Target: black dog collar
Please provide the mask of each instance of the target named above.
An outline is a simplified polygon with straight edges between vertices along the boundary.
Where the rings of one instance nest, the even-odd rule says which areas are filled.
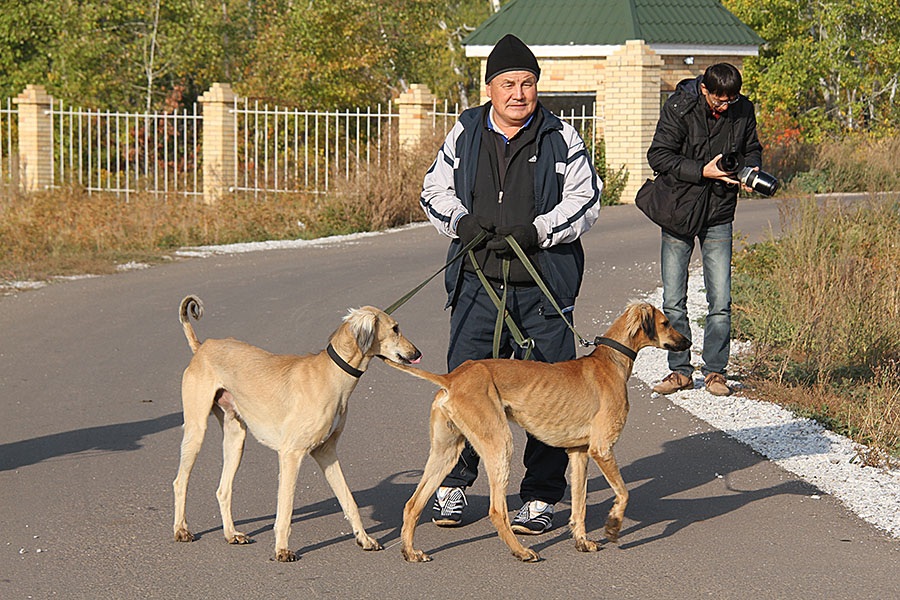
[[[355,368],[348,364],[345,360],[341,358],[331,344],[329,343],[326,349],[327,353],[333,362],[349,375],[358,378],[363,375],[364,371]]]
[[[633,361],[635,361],[637,356],[637,352],[618,342],[610,338],[598,336],[593,343],[596,345],[604,345],[620,352]]]

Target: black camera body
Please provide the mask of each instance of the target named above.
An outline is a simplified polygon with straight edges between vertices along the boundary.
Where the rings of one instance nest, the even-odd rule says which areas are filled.
[[[743,184],[757,192],[766,196],[773,196],[777,190],[779,183],[777,179],[772,175],[764,171],[753,169],[755,167],[745,166],[743,155],[736,152],[724,153],[716,163],[716,167],[723,172],[733,175]]]

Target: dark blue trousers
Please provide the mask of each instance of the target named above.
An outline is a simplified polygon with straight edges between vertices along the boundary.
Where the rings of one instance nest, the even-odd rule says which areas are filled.
[[[497,311],[476,275],[464,271],[457,299],[452,309],[450,323],[450,341],[447,358],[448,373],[467,360],[492,358],[493,336]],[[551,306],[543,309],[542,294],[538,288],[510,286],[507,291],[507,307],[510,315],[525,336],[533,338],[535,342],[532,359],[550,363],[574,359],[576,355],[574,336],[566,323]],[[527,471],[520,487],[521,501],[539,500],[553,504],[561,500],[565,491],[568,456],[564,449],[549,446],[528,434],[523,460]],[[476,481],[479,457],[467,442],[457,463],[441,485],[453,487],[469,487]],[[524,358],[525,350],[521,349],[504,326],[500,347],[500,358]],[[502,286],[498,283],[494,287],[498,297],[502,297]],[[571,311],[566,317],[572,319]]]

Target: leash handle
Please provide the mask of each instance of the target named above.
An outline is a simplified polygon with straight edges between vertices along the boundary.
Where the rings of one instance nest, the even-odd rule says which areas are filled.
[[[487,232],[483,230],[471,241],[467,244],[441,268],[425,280],[384,310],[385,314],[390,314],[399,308],[417,293],[435,277],[446,269],[454,262],[466,253],[470,251],[488,236]]]

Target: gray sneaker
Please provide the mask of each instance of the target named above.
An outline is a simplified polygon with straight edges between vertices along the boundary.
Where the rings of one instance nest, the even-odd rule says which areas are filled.
[[[511,523],[512,530],[516,533],[528,535],[538,535],[550,529],[554,510],[554,505],[538,500],[532,500],[525,503]]]
[[[432,508],[432,521],[437,525],[443,527],[453,527],[461,525],[463,509],[467,502],[463,487],[442,487],[437,490]]]

